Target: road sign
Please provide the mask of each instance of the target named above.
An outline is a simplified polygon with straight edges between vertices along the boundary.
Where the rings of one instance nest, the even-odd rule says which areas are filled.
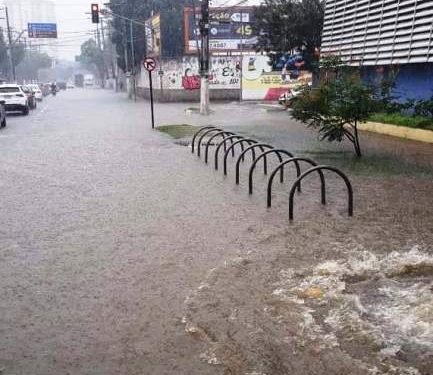
[[[144,68],[150,72],[152,72],[156,67],[156,62],[153,58],[149,57],[147,57],[143,62],[143,64]]]
[[[143,64],[144,68],[148,71],[149,77],[149,86],[150,94],[151,110],[151,114],[152,128],[153,130],[155,125],[154,114],[154,107],[153,92],[152,71],[154,71],[156,67],[156,62],[153,58],[149,57],[148,57],[144,59]]]
[[[31,38],[57,38],[57,24],[53,23],[28,23],[28,37]]]

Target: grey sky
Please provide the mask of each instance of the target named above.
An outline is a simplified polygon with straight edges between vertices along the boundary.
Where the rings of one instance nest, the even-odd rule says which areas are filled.
[[[72,60],[77,55],[80,53],[80,47],[82,43],[94,35],[95,26],[91,23],[90,16],[86,13],[90,12],[91,3],[98,1],[86,0],[53,0],[56,6],[56,10],[59,38],[57,41],[59,58]]]
[[[89,38],[93,36],[95,27],[90,20],[90,16],[84,13],[90,12],[91,3],[99,1],[93,0],[53,0],[56,5],[57,20],[59,33],[59,38],[57,42],[58,46],[58,52],[59,58],[73,60],[74,56],[80,54],[80,45]],[[222,4],[229,5],[238,4],[240,0],[214,0],[213,3],[218,6]],[[261,0],[250,0],[246,3],[258,5]],[[98,2],[101,6],[105,1]]]

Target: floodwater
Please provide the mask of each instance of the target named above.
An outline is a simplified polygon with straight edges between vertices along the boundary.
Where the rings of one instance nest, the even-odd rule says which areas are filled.
[[[423,342],[429,339],[433,241],[433,180],[423,156],[411,166],[382,173],[388,164],[375,168],[353,166],[346,146],[322,145],[308,129],[288,124],[290,144],[285,144],[282,115],[230,104],[207,120],[300,153],[316,152],[316,159],[337,160],[342,151],[348,164],[340,164],[353,181],[355,197],[355,217],[347,218],[347,199],[343,184],[335,176],[328,176],[328,206],[321,206],[317,178],[311,175],[295,199],[295,222],[288,222],[288,182],[296,176],[288,168],[284,186],[276,181],[272,209],[266,209],[265,178],[257,168],[253,195],[247,195],[246,165],[242,166],[241,185],[234,185],[233,162],[230,158],[227,178],[166,136],[150,130],[147,102],[133,103],[111,92],[76,90],[51,98],[29,118],[14,117],[0,136],[0,186],[5,193],[0,204],[0,368],[4,375],[15,374],[249,374],[431,374],[431,348]],[[157,105],[158,123],[203,122],[201,118],[183,115],[182,105]],[[392,330],[396,318],[405,314],[405,300],[417,309],[408,319],[419,322],[421,329]],[[411,272],[390,274],[385,266],[389,259]],[[268,138],[260,138],[260,122],[269,124]],[[355,266],[369,270],[364,278],[352,271]],[[344,272],[334,272],[330,264],[338,264]],[[318,272],[324,282],[313,284]],[[240,124],[251,119],[251,128]],[[368,291],[375,288],[384,298]],[[425,145],[409,147],[424,151]],[[415,299],[406,297],[415,290]],[[388,320],[383,327],[377,321]]]

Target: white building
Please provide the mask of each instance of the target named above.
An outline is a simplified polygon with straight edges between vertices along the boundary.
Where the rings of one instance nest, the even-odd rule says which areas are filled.
[[[395,92],[400,99],[424,99],[432,97],[433,93],[433,0],[326,0],[321,52],[322,56],[327,55],[337,55],[349,65],[358,66],[363,78],[369,81],[379,81],[392,75],[395,80]]]
[[[51,0],[3,0],[3,3],[8,9],[10,25],[14,36],[17,37],[23,30],[27,30],[28,23],[56,23],[55,3]],[[57,58],[58,52],[56,46],[57,42],[49,39],[27,39],[28,46],[34,45],[33,46],[42,52],[47,52],[52,58]],[[27,38],[27,32],[25,32],[22,38]],[[2,20],[4,29],[6,25],[4,20]]]
[[[325,15],[321,51],[323,55],[329,54],[338,55],[350,65],[379,65],[433,62],[433,0],[326,0]]]

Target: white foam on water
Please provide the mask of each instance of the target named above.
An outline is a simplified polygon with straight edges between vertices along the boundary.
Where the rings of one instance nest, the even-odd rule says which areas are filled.
[[[385,256],[379,256],[367,251],[356,252],[347,259],[326,261],[311,269],[299,270],[285,270],[280,273],[281,279],[273,293],[275,297],[291,301],[302,307],[304,320],[299,327],[302,334],[302,344],[307,340],[315,341],[322,339],[326,347],[339,345],[338,337],[343,336],[347,340],[353,340],[357,337],[365,337],[371,345],[381,349],[370,355],[377,356],[377,364],[388,358],[395,358],[402,348],[417,353],[417,349],[426,352],[433,351],[433,271],[433,257],[416,246],[404,253],[395,251]],[[386,372],[373,366],[367,366],[370,374],[378,373],[415,375],[420,373],[417,369],[406,364],[398,366],[387,362]],[[327,309],[327,314],[322,322],[317,322],[313,314],[320,309]]]

